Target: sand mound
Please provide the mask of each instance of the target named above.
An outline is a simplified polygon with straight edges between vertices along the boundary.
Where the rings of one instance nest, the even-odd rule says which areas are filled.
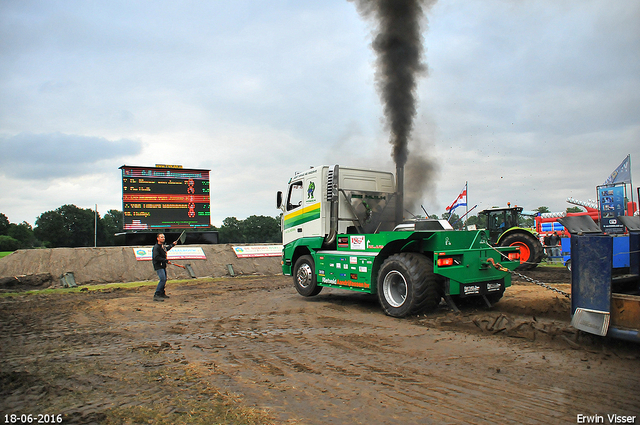
[[[134,252],[134,247],[99,247],[97,248],[66,248],[19,250],[0,260],[0,278],[13,278],[0,280],[10,284],[1,286],[5,289],[16,289],[20,286],[30,290],[32,285],[20,285],[16,282],[29,282],[28,276],[40,276],[47,274],[51,276],[51,283],[42,286],[60,286],[60,276],[71,271],[77,284],[90,284],[154,280],[158,279],[150,261],[137,261]],[[201,245],[207,260],[183,260],[174,262],[183,265],[190,264],[197,277],[215,277],[230,276],[227,265],[231,264],[235,275],[274,275],[281,274],[281,257],[237,258],[230,244],[217,244],[215,245]],[[169,264],[167,271],[170,279],[187,279],[191,277],[187,270]]]

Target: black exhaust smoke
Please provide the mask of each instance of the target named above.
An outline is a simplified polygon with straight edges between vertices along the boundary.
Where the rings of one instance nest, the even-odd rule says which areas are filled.
[[[390,143],[392,147],[392,156],[396,165],[397,190],[398,194],[396,212],[396,223],[402,222],[404,209],[404,168],[409,154],[408,143],[416,113],[416,90],[418,77],[427,72],[427,66],[422,62],[423,50],[421,23],[426,26],[425,10],[434,4],[436,0],[354,0],[360,14],[375,21],[376,28],[372,45],[377,55],[376,84],[382,100],[387,125],[390,131]]]

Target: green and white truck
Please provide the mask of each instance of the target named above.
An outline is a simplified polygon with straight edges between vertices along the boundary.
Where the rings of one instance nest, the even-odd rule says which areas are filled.
[[[277,205],[282,211],[283,252],[282,263],[283,274],[292,275],[296,289],[303,296],[315,296],[325,287],[329,287],[376,294],[385,313],[396,318],[435,310],[443,296],[454,309],[456,300],[473,299],[483,301],[490,307],[503,296],[505,288],[511,285],[511,276],[506,270],[514,270],[519,264],[519,251],[517,247],[492,247],[484,230],[454,231],[445,220],[412,220],[401,222],[402,210],[402,172],[398,170],[400,184],[396,185],[393,173],[363,169],[341,167],[336,165],[315,167],[291,177],[286,192],[277,193]],[[500,270],[494,264],[503,265]]]

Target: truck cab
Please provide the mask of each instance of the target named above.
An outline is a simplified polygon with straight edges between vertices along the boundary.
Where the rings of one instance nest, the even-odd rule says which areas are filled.
[[[297,174],[290,180],[285,194],[278,192],[278,206],[283,212],[281,225],[283,232],[283,244],[287,244],[297,239],[305,237],[325,237],[325,246],[330,247],[336,243],[336,234],[363,233],[373,233],[377,231],[392,230],[395,224],[394,218],[396,191],[393,173],[379,171],[333,166],[319,166]]]

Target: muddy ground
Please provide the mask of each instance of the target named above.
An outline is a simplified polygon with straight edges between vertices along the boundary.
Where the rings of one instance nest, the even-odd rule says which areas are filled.
[[[640,351],[637,344],[593,337],[576,331],[569,324],[570,301],[561,294],[518,280],[493,309],[466,307],[456,314],[443,304],[435,313],[403,319],[386,317],[373,296],[326,289],[313,299],[297,295],[289,276],[253,277],[170,281],[167,288],[171,298],[162,303],[152,301],[154,286],[46,295],[21,295],[0,299],[0,409],[3,421],[6,414],[60,415],[64,423],[168,423],[407,424],[578,423],[578,415],[600,415],[607,424],[609,414],[636,416],[635,423],[640,423]],[[566,269],[542,269],[526,274],[569,292]]]

